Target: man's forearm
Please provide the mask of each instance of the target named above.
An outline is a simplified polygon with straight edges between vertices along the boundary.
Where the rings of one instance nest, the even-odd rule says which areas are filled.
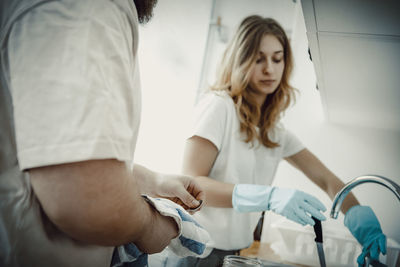
[[[133,170],[133,175],[135,179],[137,182],[140,193],[143,194],[154,196],[156,195],[156,189],[160,181],[160,176],[159,174],[148,169],[141,165],[137,164],[135,164]]]
[[[145,252],[157,252],[169,243],[169,240],[177,234],[176,225],[171,218],[165,218],[156,211],[141,197],[136,180],[122,162],[114,160],[96,160],[83,162],[44,167],[30,170],[31,181],[35,192],[45,212],[52,222],[60,229],[75,239],[88,243],[107,246],[115,246],[132,242],[136,244]]]

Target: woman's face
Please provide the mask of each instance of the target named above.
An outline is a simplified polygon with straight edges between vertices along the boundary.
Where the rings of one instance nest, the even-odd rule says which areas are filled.
[[[284,51],[283,47],[279,41],[274,35],[268,34],[263,37],[260,43],[259,53],[251,71],[250,86],[252,90],[256,95],[265,100],[266,96],[274,92],[278,87],[280,83],[283,73],[285,65],[284,58]]]

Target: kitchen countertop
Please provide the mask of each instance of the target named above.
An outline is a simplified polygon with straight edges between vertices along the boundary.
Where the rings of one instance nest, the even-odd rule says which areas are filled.
[[[299,267],[311,267],[308,265],[304,265],[296,263],[285,261],[281,259],[279,255],[275,254],[273,250],[271,248],[269,243],[261,243],[257,241],[254,241],[252,245],[248,248],[244,249],[240,251],[240,255],[260,259],[261,261],[265,260],[264,266],[273,266],[290,267],[294,266]],[[394,265],[391,266],[398,266],[400,267],[400,257],[397,258],[397,263]]]
[[[271,261],[273,262],[280,263],[286,266],[285,264],[292,266],[307,267],[307,265],[302,265],[290,262],[285,261],[280,258],[279,255],[275,254],[273,250],[271,248],[269,243],[262,243],[258,241],[254,241],[252,245],[248,248],[241,250],[240,255],[250,257],[257,258],[261,260]]]

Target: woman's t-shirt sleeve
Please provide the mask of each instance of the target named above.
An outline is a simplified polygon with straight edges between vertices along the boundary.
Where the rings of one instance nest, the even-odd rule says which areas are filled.
[[[304,145],[302,143],[292,132],[287,129],[285,129],[284,136],[284,143],[283,147],[282,156],[283,158],[291,156],[299,152],[303,149],[304,149]]]
[[[223,140],[228,114],[228,107],[226,101],[226,99],[222,96],[217,95],[213,93],[209,93],[202,99],[196,107],[194,112],[192,129],[188,137],[198,136],[206,139],[213,143],[220,151]]]

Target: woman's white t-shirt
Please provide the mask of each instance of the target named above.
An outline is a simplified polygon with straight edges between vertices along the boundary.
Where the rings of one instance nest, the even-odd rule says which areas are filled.
[[[301,142],[290,132],[280,125],[270,132],[270,138],[279,143],[279,147],[271,149],[255,141],[253,146],[244,141],[244,136],[240,131],[240,122],[232,98],[225,92],[209,92],[200,102],[195,109],[194,124],[190,136],[199,136],[212,142],[218,148],[218,155],[208,176],[222,182],[237,184],[242,183],[250,184],[271,185],[281,159],[295,154],[304,148]],[[253,232],[261,213],[240,213],[231,208],[223,208],[205,207],[194,215],[196,219],[208,231],[213,240],[212,247],[225,250],[241,249],[249,246],[253,241]]]

